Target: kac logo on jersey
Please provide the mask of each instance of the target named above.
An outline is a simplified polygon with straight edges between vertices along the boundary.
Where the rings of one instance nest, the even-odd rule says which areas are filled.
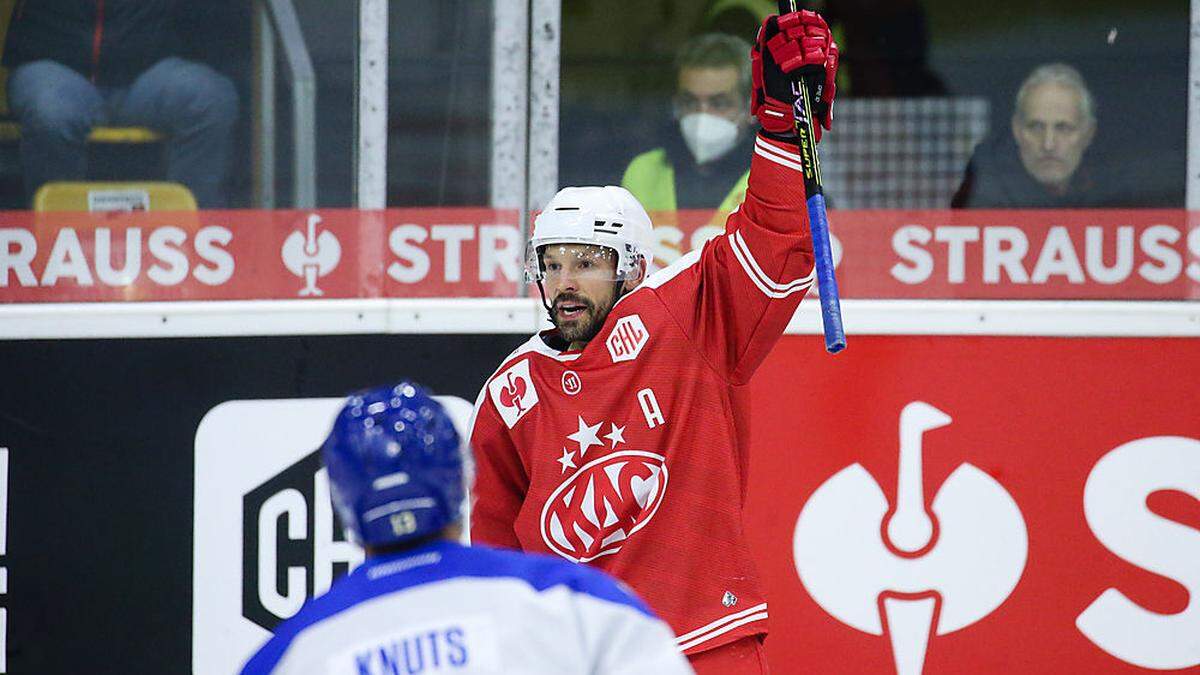
[[[614,363],[635,360],[649,339],[649,334],[638,314],[620,318],[605,342]]]
[[[489,395],[508,428],[513,428],[516,423],[538,403],[539,398],[531,377],[529,360],[525,359],[512,366],[492,379],[488,385]]]
[[[542,539],[551,550],[569,560],[586,563],[602,556],[618,553],[625,541],[649,522],[661,504],[667,487],[669,476],[664,456],[639,450],[623,450],[604,456],[583,466],[555,490],[544,505],[540,520]]]

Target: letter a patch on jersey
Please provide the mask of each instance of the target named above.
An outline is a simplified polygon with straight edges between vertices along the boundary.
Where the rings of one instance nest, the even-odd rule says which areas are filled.
[[[606,344],[614,363],[635,360],[648,340],[649,334],[638,314],[620,318],[607,339]]]
[[[539,402],[539,398],[530,375],[529,359],[525,359],[515,364],[495,377],[488,385],[490,397],[508,428],[513,428],[516,423]]]

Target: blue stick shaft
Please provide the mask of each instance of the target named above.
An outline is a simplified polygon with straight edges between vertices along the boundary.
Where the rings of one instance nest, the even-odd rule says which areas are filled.
[[[807,199],[807,205],[813,242],[815,261],[815,269],[821,306],[826,349],[830,353],[837,353],[846,347],[846,341],[841,312],[839,295],[834,267],[824,195],[818,192]]]
[[[803,73],[799,72],[793,76],[793,91],[797,96],[795,111],[795,130],[803,168],[804,184],[815,258],[815,268],[822,312],[823,328],[826,348],[829,353],[835,354],[846,348],[846,339],[842,319],[838,289],[835,275],[826,208],[823,191],[814,125],[819,123],[812,116],[812,96]],[[780,15],[798,11],[799,7],[797,0],[778,0],[777,5]],[[811,66],[821,75],[823,80],[823,67]]]

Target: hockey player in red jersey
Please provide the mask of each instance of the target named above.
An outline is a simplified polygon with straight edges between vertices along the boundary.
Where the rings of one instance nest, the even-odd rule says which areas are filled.
[[[767,629],[767,605],[743,534],[742,517],[748,462],[744,386],[775,344],[813,280],[813,257],[799,159],[791,133],[794,97],[786,73],[815,64],[827,103],[813,115],[828,130],[837,53],[824,20],[809,11],[768,18],[752,53],[754,84],[751,105],[763,128],[756,139],[746,200],[727,220],[725,234],[647,277],[653,228],[645,211],[632,195],[620,187],[564,188],[536,219],[528,248],[527,273],[539,286],[555,327],[536,335],[510,355],[487,381],[477,402],[471,437],[477,460],[476,494],[471,519],[473,541],[554,555],[603,568],[628,583],[673,627],[679,645],[699,672],[754,673],[767,670],[762,641]]]

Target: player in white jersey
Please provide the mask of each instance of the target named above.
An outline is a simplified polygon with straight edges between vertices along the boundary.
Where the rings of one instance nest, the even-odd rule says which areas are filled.
[[[366,548],[366,562],[279,626],[275,634],[246,664],[242,673],[317,674],[521,673],[525,674],[692,673],[690,666],[679,652],[670,629],[624,586],[595,569],[553,558],[458,544],[462,508],[467,488],[465,450],[449,416],[422,388],[404,381],[398,385],[363,391],[348,398],[321,450],[328,470],[334,506],[349,536]]]

